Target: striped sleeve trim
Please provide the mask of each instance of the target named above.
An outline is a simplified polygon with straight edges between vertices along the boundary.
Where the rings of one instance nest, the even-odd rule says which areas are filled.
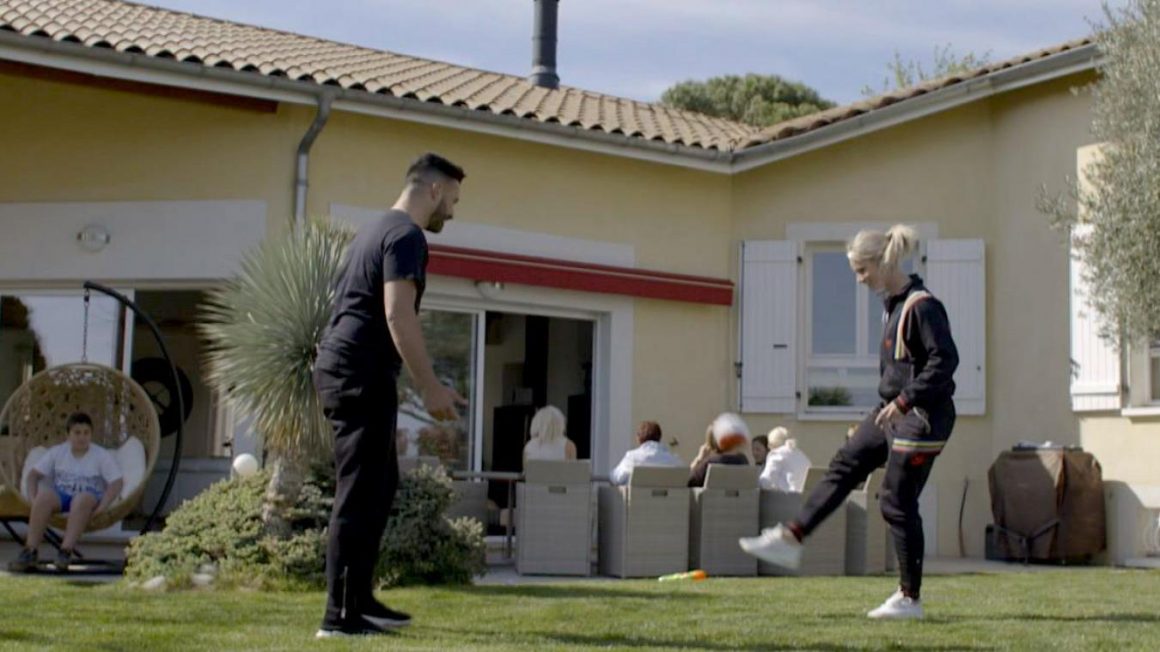
[[[892,450],[900,452],[921,452],[934,454],[938,454],[945,447],[946,441],[937,441],[900,438],[896,437],[892,443]]]

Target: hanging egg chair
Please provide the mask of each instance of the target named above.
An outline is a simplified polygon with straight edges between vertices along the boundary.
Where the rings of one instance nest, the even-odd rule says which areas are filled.
[[[50,448],[67,440],[65,425],[70,414],[80,412],[88,414],[93,422],[93,443],[107,449],[114,457],[123,475],[123,487],[120,496],[104,510],[93,515],[86,530],[104,529],[123,519],[136,507],[144,493],[146,481],[154,469],[160,446],[160,427],[154,406],[145,391],[127,375],[114,368],[90,363],[73,363],[58,366],[42,371],[20,386],[11,396],[0,413],[0,434],[10,437],[6,452],[9,458],[1,467],[3,485],[13,489],[19,488],[20,500],[29,508],[27,478],[33,466]],[[49,521],[53,527],[65,528],[68,515],[57,514]]]
[[[0,521],[11,519],[26,520],[30,513],[27,478],[33,466],[53,446],[67,441],[66,423],[71,413],[86,413],[93,422],[92,443],[102,446],[114,456],[123,477],[123,487],[118,497],[104,510],[93,515],[85,530],[92,531],[107,528],[128,516],[140,503],[160,452],[161,431],[155,406],[148,393],[131,377],[115,368],[90,362],[82,355],[82,362],[59,365],[37,373],[15,390],[0,412],[0,484],[4,489],[0,498]],[[90,290],[96,290],[115,298],[141,318],[151,330],[176,379],[177,375],[156,325],[128,298],[102,285],[85,282],[86,326]],[[149,529],[169,494],[176,476],[180,458],[182,427],[178,424],[173,462],[159,501],[141,531]],[[67,514],[57,513],[50,519],[49,526],[60,529],[66,528]],[[176,398],[179,412],[184,408],[180,393]]]

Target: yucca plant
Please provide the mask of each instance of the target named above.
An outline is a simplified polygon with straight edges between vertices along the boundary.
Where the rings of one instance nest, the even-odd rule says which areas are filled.
[[[334,281],[353,233],[325,219],[315,219],[277,236],[270,237],[244,257],[239,276],[211,292],[202,308],[201,332],[207,340],[208,383],[241,412],[254,416],[255,427],[262,439],[272,471],[262,518],[270,534],[282,537],[290,535],[288,516],[295,502],[310,464],[328,461],[332,447],[330,431],[311,380],[316,345],[332,311]]]

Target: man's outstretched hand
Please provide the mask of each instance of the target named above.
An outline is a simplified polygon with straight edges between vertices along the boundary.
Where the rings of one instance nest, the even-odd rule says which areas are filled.
[[[453,421],[459,418],[456,406],[466,407],[469,403],[453,389],[443,384],[438,384],[423,392],[424,407],[429,415],[439,421]]]

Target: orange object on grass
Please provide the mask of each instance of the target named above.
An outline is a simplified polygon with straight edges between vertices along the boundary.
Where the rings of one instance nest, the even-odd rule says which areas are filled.
[[[670,574],[659,577],[658,581],[692,580],[697,581],[706,579],[708,576],[704,570],[698,569],[692,571]]]

